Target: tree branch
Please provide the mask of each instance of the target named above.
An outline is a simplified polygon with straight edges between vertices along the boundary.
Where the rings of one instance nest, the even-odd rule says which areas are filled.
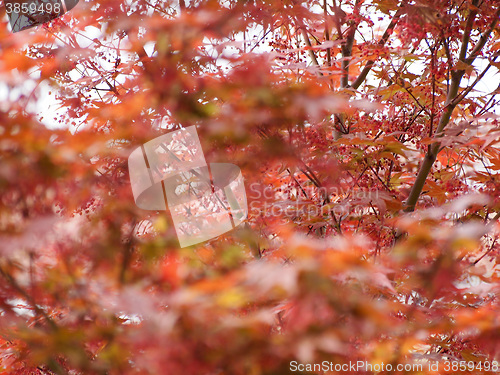
[[[324,0],[323,5],[324,9],[325,27],[325,40],[328,41],[330,40],[330,35],[328,18],[327,1],[328,0]],[[326,53],[327,51],[327,63],[329,67],[332,66],[331,55],[331,48],[327,48]]]
[[[308,52],[311,59],[318,69],[318,75],[323,76],[323,74],[320,69],[321,67],[312,48],[312,45],[304,26],[300,26],[302,36],[304,40],[304,41],[309,48]]]
[[[349,67],[350,59],[352,55],[352,50],[354,42],[356,29],[359,23],[353,20],[349,21],[350,25],[347,31],[345,42],[342,45],[342,60],[341,64],[342,72],[341,83],[341,87],[344,88],[348,87],[349,83],[348,79],[349,71]],[[354,7],[353,15],[359,15],[360,0],[357,0]]]
[[[26,300],[33,308],[36,313],[44,318],[48,324],[54,331],[58,329],[57,325],[52,318],[48,315],[46,311],[39,307],[33,299],[32,296],[27,293],[17,282],[9,272],[5,271],[0,265],[0,274],[14,290]]]
[[[474,7],[468,15],[464,31],[463,39],[461,47],[459,54],[459,61],[464,61],[465,59],[468,46],[470,39],[471,30],[477,14],[477,8],[479,0],[473,0],[472,2],[472,6]]]
[[[475,47],[471,52],[471,53],[468,58],[463,61],[470,66],[474,61],[476,57],[477,57],[484,46],[495,28],[498,22],[498,18],[500,17],[500,7],[496,12],[492,22],[491,21],[490,26],[487,31],[486,31],[481,35],[480,39]]]
[[[491,66],[491,61],[487,66],[477,77],[473,83],[469,86],[459,95],[454,99],[452,104],[457,104],[462,101],[484,76]],[[496,60],[497,56],[495,56],[492,60],[493,63]]]
[[[399,8],[396,12],[387,28],[378,43],[379,46],[384,46],[387,41],[392,33],[394,29],[402,14],[403,7],[407,2],[407,0],[403,0],[401,3]],[[375,62],[375,60],[369,60],[359,75],[350,87],[354,88],[356,90],[365,80],[367,76]]]
[[[437,157],[440,147],[440,142],[436,141],[429,147],[427,152],[421,165],[414,184],[411,190],[405,206],[405,211],[410,212],[414,211],[417,202],[423,189],[427,178]],[[444,110],[441,116],[436,132],[436,137],[441,137],[444,129],[449,122],[454,109],[465,97],[465,95],[460,95],[461,99],[457,101],[460,82],[465,72],[462,68],[461,70],[457,70],[452,73],[452,78],[447,97]],[[459,63],[471,65],[486,43],[493,30],[496,26],[500,12],[500,8],[496,13],[495,17],[487,31],[481,35],[480,39],[468,58],[464,60],[459,60]],[[470,35],[464,35],[463,39],[463,43],[469,42]]]
[[[341,14],[342,10],[337,6],[336,0],[333,0],[333,4],[335,17],[335,24],[337,31],[339,40],[340,39],[342,39],[343,35],[341,29],[342,19]],[[345,18],[345,13],[344,16]]]

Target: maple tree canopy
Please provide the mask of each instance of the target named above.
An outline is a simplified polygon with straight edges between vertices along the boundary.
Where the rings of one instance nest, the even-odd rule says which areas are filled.
[[[492,373],[499,358],[500,166],[499,88],[500,50],[500,8],[497,0],[127,0],[80,0],[73,9],[46,24],[12,33],[3,4],[0,33],[0,373],[4,374],[221,374],[360,373],[397,373],[396,366],[422,364],[424,369],[406,367],[398,373]],[[195,125],[207,163],[232,163],[242,170],[248,203],[248,218],[234,230],[202,243],[181,249],[169,210],[143,210],[135,204],[126,161],[133,150],[168,132]],[[366,367],[355,372],[350,365],[359,361]],[[466,367],[446,367],[454,360]]]

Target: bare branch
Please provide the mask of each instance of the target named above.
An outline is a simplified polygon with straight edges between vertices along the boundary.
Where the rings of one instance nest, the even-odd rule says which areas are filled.
[[[464,61],[466,56],[467,51],[471,33],[472,27],[476,17],[478,9],[477,7],[479,2],[479,0],[473,0],[472,3],[473,8],[469,14],[468,18],[467,19],[464,31],[462,44],[461,47],[459,54],[459,59],[460,61]]]
[[[42,316],[49,325],[53,330],[57,330],[58,328],[57,324],[54,321],[47,313],[46,311],[39,307],[33,299],[33,297],[26,292],[18,283],[11,274],[6,271],[0,265],[0,274],[14,290],[26,300],[32,307],[36,313],[40,316]]]
[[[325,26],[325,40],[328,41],[330,40],[330,35],[328,18],[327,1],[328,0],[324,0],[323,6],[324,10]],[[332,66],[331,55],[331,48],[327,48],[326,53],[327,51],[327,62],[328,66]]]
[[[337,6],[336,0],[333,0],[333,4],[335,16],[335,24],[337,31],[339,40],[343,38],[342,29],[341,31],[342,18],[346,17],[344,13],[344,17],[340,14],[344,12]]]
[[[311,59],[318,69],[318,75],[323,76],[323,74],[320,69],[321,67],[318,61],[313,49],[312,50],[312,45],[304,26],[301,26],[300,29],[301,29],[301,33],[305,43],[309,47],[308,51]]]
[[[403,7],[407,2],[407,0],[403,0],[400,5],[399,9],[396,12],[387,28],[378,43],[379,46],[383,46],[387,41],[392,33],[402,14]],[[369,60],[359,75],[350,87],[357,89],[365,80],[367,76],[375,62],[375,60]]]
[[[355,33],[359,22],[353,21],[349,21],[350,25],[346,35],[345,41],[342,45],[342,56],[343,58],[341,64],[342,72],[341,83],[341,87],[344,88],[348,87],[349,84],[348,80],[349,68],[350,59],[352,55],[352,50],[354,42],[355,37]],[[359,14],[360,0],[357,0],[355,4],[353,14],[355,15]]]

